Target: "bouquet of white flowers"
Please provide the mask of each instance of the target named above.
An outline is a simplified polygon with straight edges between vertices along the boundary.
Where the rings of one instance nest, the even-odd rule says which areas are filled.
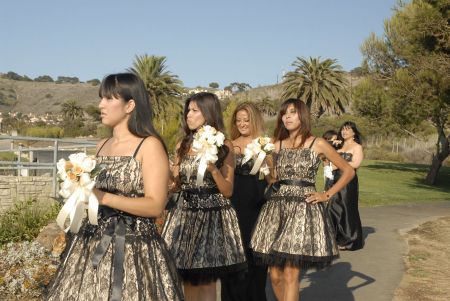
[[[242,165],[248,161],[253,158],[256,160],[250,173],[251,175],[255,175],[259,170],[265,175],[269,175],[269,169],[267,165],[261,167],[262,164],[266,156],[270,154],[275,148],[275,144],[271,143],[271,139],[267,136],[263,137],[254,138],[251,143],[246,146],[244,153],[244,157],[242,161]]]
[[[334,180],[333,170],[331,162],[329,164],[325,164],[325,165],[323,169],[324,174],[324,178],[327,178],[331,180]]]
[[[208,125],[204,125],[194,134],[192,146],[193,151],[197,153],[196,160],[200,160],[197,176],[197,186],[203,186],[203,182],[204,174],[209,163],[215,163],[218,159],[217,155],[218,153],[218,148],[224,144],[225,137],[223,133]]]
[[[71,154],[68,162],[64,159],[60,159],[57,164],[58,176],[61,181],[61,189],[59,193],[65,200],[62,208],[57,217],[56,222],[65,232],[70,231],[74,233],[78,232],[82,222],[86,209],[88,210],[88,219],[91,224],[97,225],[98,201],[92,191],[94,187],[95,183],[94,179],[100,170],[99,166],[96,166],[96,159],[92,156],[88,156],[84,153],[79,153]],[[65,223],[67,218],[69,218],[69,226],[65,229]]]

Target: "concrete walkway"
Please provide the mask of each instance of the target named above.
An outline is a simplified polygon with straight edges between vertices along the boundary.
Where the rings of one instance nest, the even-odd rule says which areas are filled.
[[[416,204],[362,208],[360,210],[364,233],[366,237],[366,244],[364,249],[352,252],[348,251],[341,252],[341,258],[334,263],[329,269],[317,272],[313,270],[302,276],[301,291],[301,301],[350,301],[354,300],[363,301],[392,301],[395,290],[401,281],[404,270],[403,256],[408,253],[406,241],[401,237],[401,233],[409,230],[426,221],[450,215],[450,200],[446,202],[433,202],[422,204]],[[269,301],[275,300],[269,284],[266,288]]]

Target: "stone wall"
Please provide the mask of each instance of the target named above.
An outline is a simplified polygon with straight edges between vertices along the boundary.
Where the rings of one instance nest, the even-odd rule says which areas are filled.
[[[33,177],[2,176],[0,176],[0,212],[4,211],[12,206],[13,203],[19,200],[24,200],[33,198],[40,201],[45,200],[49,200],[52,196],[52,177],[39,176]]]

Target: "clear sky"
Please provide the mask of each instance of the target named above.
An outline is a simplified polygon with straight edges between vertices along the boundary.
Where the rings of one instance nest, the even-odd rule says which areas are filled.
[[[246,82],[253,86],[273,84],[280,80],[283,72],[291,70],[291,64],[297,56],[333,58],[347,71],[360,65],[362,58],[359,47],[371,32],[382,34],[384,20],[390,17],[396,0],[214,0],[121,0],[1,0],[0,5],[0,73],[11,71],[34,78],[40,75],[61,76],[75,76],[84,81],[95,78],[101,79],[106,74],[124,71],[131,66],[135,55],[150,54],[166,56],[169,70],[176,75],[189,87],[206,86],[211,82],[218,82],[222,88],[232,82]]]

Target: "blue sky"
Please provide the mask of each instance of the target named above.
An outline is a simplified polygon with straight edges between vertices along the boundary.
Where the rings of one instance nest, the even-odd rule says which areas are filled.
[[[283,72],[291,70],[291,64],[297,56],[309,57],[336,58],[346,71],[360,65],[362,58],[359,47],[371,32],[382,34],[384,20],[390,17],[396,0],[288,0],[230,0],[226,1],[170,0],[130,0],[126,1],[108,0],[39,0],[3,0],[0,5],[0,72],[11,71],[34,78],[40,75],[61,76],[77,76],[82,82],[96,77],[100,79],[106,74],[124,71],[131,66],[135,55],[150,54],[166,56],[169,70],[180,78],[187,87],[206,86],[211,82],[218,82],[222,88],[232,82],[246,82],[253,86],[273,84],[280,80]]]

